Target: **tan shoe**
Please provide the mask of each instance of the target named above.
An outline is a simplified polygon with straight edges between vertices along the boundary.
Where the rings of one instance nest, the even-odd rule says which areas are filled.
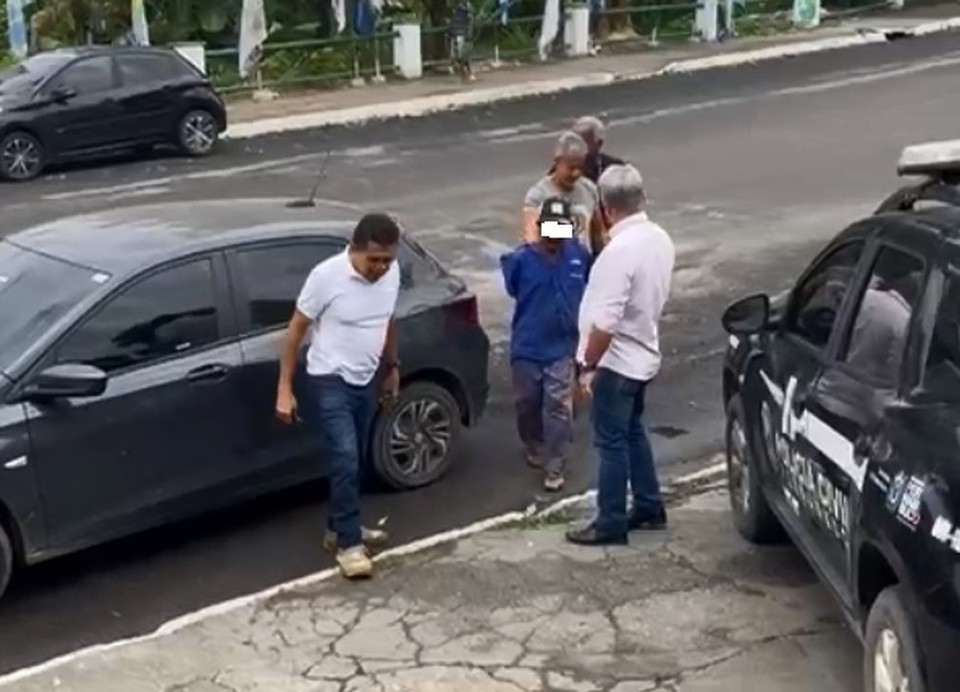
[[[369,547],[379,547],[385,544],[389,541],[389,534],[385,530],[362,527],[362,540],[364,544]],[[322,543],[323,549],[332,553],[336,553],[338,549],[337,540],[337,536],[332,530],[327,530],[324,535]]]
[[[373,563],[364,546],[354,546],[337,552],[336,559],[342,575],[347,579],[364,579],[372,577],[374,569]]]

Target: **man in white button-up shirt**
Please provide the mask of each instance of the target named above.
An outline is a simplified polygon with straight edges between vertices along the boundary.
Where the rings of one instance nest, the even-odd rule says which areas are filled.
[[[664,528],[666,518],[652,452],[643,421],[646,386],[660,370],[659,321],[668,297],[676,250],[669,235],[647,217],[645,191],[640,173],[632,165],[614,165],[606,169],[598,181],[604,212],[610,225],[610,240],[595,262],[580,309],[577,363],[582,388],[592,396],[592,420],[595,446],[599,454],[598,515],[588,527],[567,533],[570,542],[587,545],[626,544],[628,531]],[[628,517],[626,492],[629,479],[633,494],[633,513]]]

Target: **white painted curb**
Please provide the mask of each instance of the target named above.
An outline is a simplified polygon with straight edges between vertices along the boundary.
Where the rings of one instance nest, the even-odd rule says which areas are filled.
[[[209,618],[225,614],[241,608],[265,602],[280,594],[316,585],[339,575],[338,568],[332,568],[281,584],[260,592],[233,599],[169,621],[149,634],[92,646],[25,668],[0,676],[0,689],[37,676],[76,661],[107,653],[125,647],[166,637]],[[517,522],[550,516],[594,498],[596,492],[592,491],[560,500],[539,511],[532,505],[523,511],[516,511],[489,518],[461,528],[430,536],[380,553],[374,558],[375,562],[411,555],[493,529]],[[721,477],[725,472],[725,463],[713,463],[718,457],[710,457],[708,466],[690,474],[673,479],[667,486],[667,490]]]
[[[326,110],[240,123],[229,126],[223,138],[235,140],[337,125],[357,125],[372,121],[396,118],[412,118],[479,105],[558,93],[588,87],[602,86],[621,82],[638,81],[662,75],[688,73],[717,68],[753,64],[764,61],[825,51],[886,42],[888,34],[919,36],[960,29],[960,16],[899,29],[866,30],[847,36],[832,37],[673,62],[656,71],[631,73],[597,72],[551,80],[534,81],[500,87],[482,88],[453,93],[419,97],[397,102],[379,103],[356,107]]]

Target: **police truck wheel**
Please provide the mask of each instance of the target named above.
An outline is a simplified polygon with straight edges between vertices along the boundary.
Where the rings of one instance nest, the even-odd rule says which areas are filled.
[[[389,487],[398,490],[413,489],[431,484],[443,476],[453,461],[452,452],[461,432],[461,412],[453,396],[444,388],[431,382],[415,382],[402,389],[397,401],[386,411],[377,416],[373,442],[373,467],[379,479]]]
[[[739,395],[734,395],[728,405],[726,428],[726,457],[729,497],[734,523],[739,533],[750,542],[760,544],[780,542],[784,536],[782,527],[772,512],[761,488],[759,474],[750,438],[750,430],[742,400]]]
[[[8,585],[13,572],[14,560],[13,546],[10,538],[2,526],[0,526],[0,597],[2,597]]]
[[[926,692],[926,687],[921,654],[915,629],[902,595],[902,589],[898,584],[887,588],[878,596],[869,613],[865,635],[864,672],[864,692],[897,692],[901,690],[912,692]]]

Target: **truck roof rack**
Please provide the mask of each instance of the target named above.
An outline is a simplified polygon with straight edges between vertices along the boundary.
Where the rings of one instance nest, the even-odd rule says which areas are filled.
[[[926,179],[899,189],[884,201],[875,213],[882,213],[913,210],[916,204],[923,201],[936,202],[950,206],[960,207],[960,139],[916,144],[904,148],[898,164],[897,171],[899,176],[922,176]]]

